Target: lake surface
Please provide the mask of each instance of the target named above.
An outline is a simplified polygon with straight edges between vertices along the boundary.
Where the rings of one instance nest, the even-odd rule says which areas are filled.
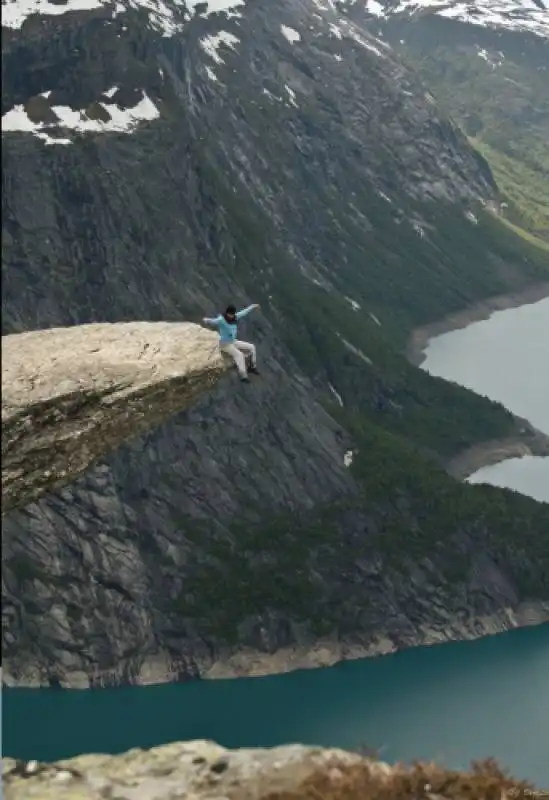
[[[528,420],[540,430],[549,434],[549,297],[541,301],[514,309],[495,312],[489,319],[472,324],[466,328],[444,334],[431,340],[425,352],[427,358],[421,366],[432,374],[454,381],[503,404],[511,411]],[[526,457],[510,459],[495,465],[483,468],[469,478],[471,482],[483,482],[514,489],[543,501],[549,501],[549,458]]]
[[[211,738],[226,746],[268,746],[292,742],[376,749],[386,761],[429,758],[456,768],[465,768],[471,761],[493,756],[516,775],[549,789],[549,624],[474,641],[411,649],[393,655],[340,664],[334,667],[260,678],[195,682],[190,684],[91,690],[3,689],[3,755],[50,760],[86,752],[120,752],[135,746],[147,747],[181,739]],[[497,313],[489,320],[431,341],[426,368],[504,402],[509,408],[549,432],[549,370],[542,367],[549,364],[549,300],[519,309]],[[530,494],[549,488],[547,463],[532,467],[536,459],[519,459],[500,464],[500,480]],[[478,473],[470,479],[497,482],[496,467]]]
[[[473,641],[410,649],[389,656],[344,663],[328,669],[306,670],[270,677],[97,690],[4,689],[4,754],[30,758],[52,759],[83,752],[119,752],[134,746],[148,746],[186,738],[212,738],[226,746],[268,746],[291,742],[375,748],[385,760],[434,758],[456,768],[465,767],[473,760],[494,755],[517,776],[535,781],[541,787],[549,787],[549,761],[546,754],[549,737],[549,624]]]

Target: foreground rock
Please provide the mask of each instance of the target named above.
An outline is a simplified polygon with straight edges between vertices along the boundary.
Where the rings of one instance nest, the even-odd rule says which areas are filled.
[[[119,756],[87,755],[54,764],[25,763],[6,758],[3,762],[6,800],[100,800],[107,797],[119,800],[270,800],[387,800],[424,798],[430,800],[508,800],[535,796],[534,788],[506,777],[491,763],[479,766],[469,773],[450,772],[434,766],[394,767],[346,751],[293,745],[267,749],[245,749],[229,751],[207,740],[172,744],[145,751],[133,750]]]
[[[227,367],[217,347],[215,335],[189,323],[134,322],[110,324],[93,324],[28,332],[2,337],[2,513],[25,505],[50,490],[61,487],[120,444],[192,405],[198,397],[213,386]]]

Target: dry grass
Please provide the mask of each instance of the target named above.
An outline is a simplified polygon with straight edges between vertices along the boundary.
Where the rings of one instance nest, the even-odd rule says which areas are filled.
[[[376,763],[366,762],[343,768],[339,765],[330,767],[308,778],[295,790],[276,792],[265,795],[263,800],[528,800],[549,798],[549,791],[536,790],[531,784],[516,781],[500,769],[493,760],[472,765],[470,772],[456,772],[443,769],[433,764],[415,764],[410,767],[398,765],[386,772],[376,768]]]

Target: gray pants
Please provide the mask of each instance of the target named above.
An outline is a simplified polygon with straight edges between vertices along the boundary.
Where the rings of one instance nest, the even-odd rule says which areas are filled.
[[[235,340],[234,342],[220,345],[221,351],[231,356],[235,364],[240,377],[244,377],[247,375],[246,358],[249,355],[252,367],[256,367],[256,349],[253,344],[239,340]]]

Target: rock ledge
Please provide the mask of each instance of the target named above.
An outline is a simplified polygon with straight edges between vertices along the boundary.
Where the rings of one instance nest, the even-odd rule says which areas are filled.
[[[209,390],[229,366],[217,347],[215,334],[190,323],[131,322],[127,323],[101,323],[20,333],[2,337],[2,514],[35,500],[45,492],[61,487],[127,439],[139,434],[192,405],[200,395]]]

